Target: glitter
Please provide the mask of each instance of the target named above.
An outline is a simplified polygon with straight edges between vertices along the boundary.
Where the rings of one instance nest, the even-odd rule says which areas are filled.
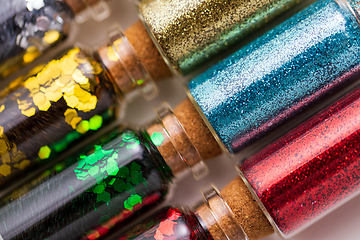
[[[160,146],[164,141],[164,136],[161,134],[163,133],[155,132],[151,135],[151,139],[152,141],[155,145],[156,146]]]
[[[32,62],[48,49],[56,43],[62,40],[67,36],[69,23],[73,17],[71,11],[65,2],[36,0],[19,0],[15,1],[1,1],[0,6],[2,13],[0,17],[0,70],[0,79],[7,77],[21,68],[22,66]]]
[[[152,144],[146,133],[132,130],[124,130],[117,127],[105,133],[96,141],[86,146],[77,154],[64,159],[59,166],[47,168],[33,181],[20,187],[0,201],[0,232],[4,238],[45,239],[53,238],[66,239],[83,239],[88,233],[93,238],[95,230],[98,234],[99,238],[103,237],[113,228],[121,228],[123,224],[128,224],[132,220],[131,216],[143,214],[148,209],[156,206],[164,200],[169,188],[172,175],[165,162]],[[7,173],[5,164],[0,169],[0,173]],[[136,145],[136,148],[127,148],[128,145]],[[20,228],[28,222],[28,227]],[[21,231],[14,231],[14,229],[21,229]],[[80,224],[74,225],[74,221]],[[66,227],[67,231],[63,231]]]
[[[103,120],[101,116],[97,115],[93,116],[92,119],[91,117],[89,121],[90,127],[89,125],[90,130],[97,130],[102,126]]]
[[[38,153],[38,155],[40,158],[41,159],[45,159],[49,158],[51,153],[51,149],[47,146],[42,146],[44,147],[41,147]]]
[[[246,178],[282,233],[287,237],[295,234],[299,229],[329,212],[352,196],[360,192],[360,129],[360,92],[359,88],[311,118],[254,156],[241,163],[240,168]]]
[[[0,167],[0,175],[7,176],[11,173],[11,167],[5,164],[2,164]]]
[[[90,126],[89,121],[85,120],[82,120],[76,127],[76,131],[82,134],[85,134],[88,130],[89,132]]]
[[[323,0],[313,4],[304,10],[218,64],[190,82],[188,86],[191,95],[199,106],[221,141],[229,152],[235,153],[273,128],[333,90],[339,85],[354,80],[350,77],[342,77],[360,63],[359,55],[360,51],[360,37],[358,24],[352,14],[339,6],[335,1]],[[359,75],[359,68],[355,74]]]
[[[215,55],[222,52],[267,22],[301,0],[249,0],[235,1],[213,0],[140,0],[139,9],[146,24],[156,40],[168,61],[175,69],[185,74],[190,72],[198,66]]]

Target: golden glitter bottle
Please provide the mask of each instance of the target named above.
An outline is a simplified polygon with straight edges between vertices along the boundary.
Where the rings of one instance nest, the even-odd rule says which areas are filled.
[[[95,20],[100,21],[108,17],[110,12],[106,3],[102,0],[16,0],[12,1],[0,1],[0,80],[9,76],[23,66],[32,62],[48,49],[58,43],[64,40],[71,33],[72,27],[72,19],[75,18],[76,22],[83,22],[91,16]]]
[[[303,0],[243,0],[241,1],[223,0],[134,0],[137,2],[139,14],[147,29],[167,63],[177,73],[188,74],[206,61],[227,49],[234,44],[279,15],[295,4],[299,3]]]
[[[152,98],[157,94],[157,90],[146,70],[135,54],[124,35],[114,27],[109,33],[110,43],[104,45],[91,54],[77,47],[69,50],[60,57],[34,69],[27,76],[23,76],[9,84],[7,88],[0,93],[0,185],[6,182],[33,165],[45,162],[54,158],[71,147],[74,143],[86,138],[104,125],[113,120],[119,111],[123,109],[124,103],[128,100],[133,98],[141,91],[146,98]]]

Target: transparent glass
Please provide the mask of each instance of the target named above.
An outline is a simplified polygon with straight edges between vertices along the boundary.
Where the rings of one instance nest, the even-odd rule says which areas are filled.
[[[188,85],[188,95],[203,116],[224,150],[232,153],[236,153],[296,114],[338,89],[355,81],[359,78],[360,54],[360,28],[354,11],[346,1],[321,0],[314,3],[264,35],[238,51],[223,61],[217,64],[201,75],[192,80]]]
[[[115,128],[102,135],[99,139],[83,148],[79,153],[65,159],[53,167],[49,168],[30,182],[1,199],[0,206],[0,237],[7,240],[14,239],[48,239],[52,240],[98,239],[112,231],[114,227],[120,228],[164,200],[168,192],[172,176],[171,171],[151,141],[149,135],[145,132],[123,128]]]
[[[8,85],[0,94],[0,186],[15,177],[33,165],[43,164],[69,150],[73,143],[87,138],[104,125],[115,119],[123,101],[121,93],[109,75],[99,62],[82,50],[76,47],[67,51],[58,58],[35,68],[27,76],[22,76]]]
[[[300,0],[256,0],[234,1],[204,0],[194,0],[189,2],[188,0],[136,0],[140,17],[147,27],[149,32],[168,65],[172,69],[177,73],[187,74],[191,72],[208,60],[232,46],[240,40],[245,38],[249,34],[262,26],[292,6],[302,1]]]
[[[70,23],[73,17],[73,14],[68,6],[62,1],[52,1],[34,0],[30,1],[22,0],[20,1],[0,1],[0,79],[1,80],[13,73],[23,66],[31,62],[42,54],[47,49],[66,38],[69,33],[70,27]]]
[[[153,215],[146,219],[143,223],[139,224],[135,227],[126,233],[113,236],[113,239],[122,240],[128,239],[131,240],[156,240],[160,239],[165,240],[214,240],[205,229],[201,225],[195,213],[187,209],[181,208],[171,207],[167,207],[160,210]]]
[[[278,233],[284,237],[289,238],[350,199],[360,193],[360,143],[360,89],[358,88],[302,124],[254,156],[239,163],[240,174],[257,200]]]

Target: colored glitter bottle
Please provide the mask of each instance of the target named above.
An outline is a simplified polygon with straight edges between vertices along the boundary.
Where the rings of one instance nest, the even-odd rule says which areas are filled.
[[[179,73],[186,74],[196,69],[197,67],[246,37],[250,33],[256,30],[294,5],[301,2],[301,0],[252,0],[236,1],[214,0],[195,0],[191,1],[183,0],[137,0],[137,3],[140,17],[144,23],[158,48],[171,69]]]
[[[202,225],[198,228],[207,235],[197,235],[189,233],[186,237],[178,234],[177,227],[172,216],[162,215],[155,215],[125,234],[120,234],[112,239],[151,239],[155,240],[208,239],[220,240],[231,239],[260,239],[276,231],[281,237],[290,238],[353,197],[360,193],[360,149],[360,87],[353,91],[300,125],[255,155],[240,162],[238,167],[240,175],[219,192],[214,189],[207,199],[205,204],[197,208],[194,214],[197,218],[184,224],[192,227],[192,222]]]
[[[80,150],[78,154],[68,158],[43,172],[24,185],[18,188],[0,200],[0,235],[4,240],[17,239],[100,239],[109,234],[115,228],[120,229],[147,211],[155,207],[165,199],[173,182],[180,179],[190,170],[198,178],[206,174],[207,170],[196,147],[191,141],[179,120],[170,109],[164,106],[157,109],[160,121],[150,125],[147,131],[118,128],[109,131],[101,136],[98,141]],[[151,132],[151,136],[146,132]]]
[[[230,153],[235,153],[299,112],[342,86],[359,79],[360,61],[360,33],[357,8],[359,3],[345,1],[321,0],[311,5],[269,32],[238,51],[231,56],[194,79],[188,85],[188,94],[208,123],[209,128],[213,131],[221,146]]]
[[[70,22],[74,15],[80,14],[88,5],[95,19],[101,20],[105,18],[109,13],[107,6],[104,2],[97,0],[41,0],[0,0],[0,80],[17,71],[20,67],[29,63],[38,57],[47,49],[57,43],[65,39],[68,34],[71,27]],[[95,8],[93,5],[97,3]]]
[[[284,237],[290,237],[342,204],[355,195],[360,193],[360,158],[359,154],[360,130],[360,89],[355,90],[299,126],[254,156],[240,163],[239,167],[243,178],[251,190],[254,196],[261,205],[269,220],[280,235]]]
[[[55,158],[72,147],[73,143],[87,138],[102,126],[107,124],[114,119],[118,113],[122,114],[126,100],[132,99],[136,94],[141,92],[147,98],[152,98],[156,95],[157,90],[146,70],[133,51],[126,38],[121,32],[114,28],[109,31],[110,44],[105,44],[91,55],[76,47],[66,52],[59,58],[51,61],[45,65],[36,68],[26,76],[21,77],[9,85],[0,95],[0,186],[32,165],[41,164]],[[122,74],[116,75],[111,74],[116,70]]]

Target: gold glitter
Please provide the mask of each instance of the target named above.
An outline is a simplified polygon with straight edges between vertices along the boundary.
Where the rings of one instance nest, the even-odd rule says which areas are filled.
[[[119,61],[119,59],[114,50],[112,46],[109,46],[107,50],[107,58],[111,61],[115,62]]]
[[[73,108],[77,107],[77,106],[79,103],[79,101],[77,97],[73,95],[67,96],[69,95],[64,95],[64,98],[67,103],[68,106]]]
[[[29,117],[34,116],[36,112],[35,108],[31,107],[33,108],[30,108],[26,110],[22,110],[21,113],[26,116]]]
[[[29,47],[28,47],[25,54],[24,53],[23,59],[24,63],[29,63],[33,61],[35,61],[33,60],[40,56],[40,53],[37,47],[33,45]]]
[[[0,127],[0,136],[2,136],[4,132],[4,129],[1,125]]]
[[[2,175],[6,177],[7,176],[11,173],[11,167],[5,164],[4,164],[0,166],[0,175]]]
[[[285,11],[291,6],[303,0],[228,0],[230,1],[219,0],[140,0],[139,9],[144,19],[168,61],[175,69],[183,73],[188,73],[194,70],[198,66],[217,54],[222,52],[235,43],[247,36],[250,32],[254,31],[276,16]]]
[[[30,165],[30,161],[28,160],[24,160],[19,164],[15,164],[14,167],[22,170],[26,169],[28,165],[29,166]]]
[[[47,44],[51,44],[55,42],[59,39],[60,35],[60,33],[59,32],[55,30],[51,30],[51,31],[46,32],[43,39]]]
[[[6,145],[6,140],[2,139],[0,139],[0,153],[2,154],[7,152],[8,150],[7,143]]]
[[[88,82],[90,80],[84,76],[82,72],[78,69],[76,69],[72,75],[72,76],[75,81],[76,82],[82,84],[84,84]]]
[[[10,163],[11,161],[10,155],[8,151],[6,151],[6,152],[0,155],[3,163]]]
[[[70,124],[74,130],[75,128],[76,130],[77,124],[83,119],[81,117],[76,117],[72,118],[72,119],[70,123]]]

